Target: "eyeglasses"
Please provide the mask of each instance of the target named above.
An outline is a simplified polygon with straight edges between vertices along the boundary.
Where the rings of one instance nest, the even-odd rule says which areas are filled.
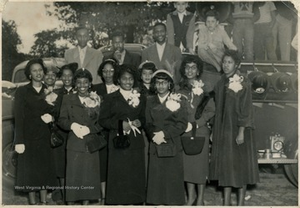
[[[187,65],[185,66],[185,70],[194,69],[192,70],[197,70],[197,66],[195,65],[191,66]]]
[[[161,85],[165,86],[169,84],[169,82],[167,81],[156,81],[155,84],[156,85],[158,86]]]

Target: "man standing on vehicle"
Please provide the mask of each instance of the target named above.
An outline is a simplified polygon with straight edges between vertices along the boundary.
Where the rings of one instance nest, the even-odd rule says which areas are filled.
[[[137,69],[141,62],[141,58],[140,55],[132,53],[131,53],[125,49],[124,50],[125,39],[124,34],[120,31],[115,31],[112,35],[112,52],[107,55],[104,56],[103,60],[110,59],[114,58],[115,59],[118,61],[119,65],[125,64],[134,65]]]
[[[78,46],[74,48],[70,49],[65,52],[65,58],[67,63],[71,63],[75,62],[78,63],[78,67],[80,68],[84,68],[90,71],[93,77],[93,84],[97,84],[102,83],[102,81],[100,77],[97,73],[97,71],[99,67],[102,62],[103,56],[102,52],[98,50],[96,50],[88,46],[87,43],[89,40],[89,32],[87,28],[83,27],[78,27],[76,30],[76,39],[78,43]]]

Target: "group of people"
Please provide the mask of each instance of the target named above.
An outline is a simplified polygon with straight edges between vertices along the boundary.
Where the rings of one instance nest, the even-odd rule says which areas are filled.
[[[25,74],[31,83],[18,88],[15,97],[15,149],[18,155],[16,188],[29,193],[29,204],[47,204],[47,191],[52,191],[52,198],[59,204],[88,204],[98,200],[100,204],[113,205],[204,205],[204,194],[207,180],[217,180],[219,186],[224,187],[224,205],[229,205],[232,188],[238,188],[238,205],[244,205],[246,185],[259,182],[257,159],[254,139],[252,135],[253,127],[253,118],[251,94],[251,84],[247,77],[239,72],[240,56],[236,50],[224,50],[224,44],[235,49],[225,33],[217,32],[220,50],[208,43],[201,42],[207,49],[204,53],[217,52],[220,67],[213,72],[205,68],[206,61],[200,56],[192,54],[182,56],[179,46],[186,47],[186,41],[175,36],[173,44],[166,40],[167,26],[162,23],[158,23],[153,27],[155,44],[143,50],[141,57],[124,49],[124,35],[118,31],[112,35],[113,52],[104,56],[101,52],[87,46],[89,37],[87,28],[79,27],[76,31],[77,47],[66,51],[65,56],[67,64],[61,67],[46,67],[41,59],[30,60],[26,65]],[[64,143],[57,147],[52,147],[50,142],[53,131],[53,125],[64,139]],[[187,152],[189,147],[182,144],[202,139],[200,150],[192,154]],[[207,30],[210,31],[217,23],[215,12],[210,11],[207,16]],[[187,4],[178,1],[175,5],[178,14],[184,12]],[[182,22],[188,13],[183,15],[183,19],[179,16],[169,18],[185,26]],[[63,83],[62,88],[55,89],[56,79],[61,79]],[[40,201],[36,199],[36,192],[40,192]],[[209,145],[212,141],[212,151],[210,155]]]

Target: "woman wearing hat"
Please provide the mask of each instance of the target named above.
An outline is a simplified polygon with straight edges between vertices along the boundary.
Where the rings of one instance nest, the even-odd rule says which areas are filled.
[[[196,200],[196,205],[204,205],[204,192],[209,169],[209,138],[210,132],[207,126],[207,123],[214,115],[215,108],[213,100],[207,97],[207,89],[201,79],[202,72],[202,62],[198,56],[191,55],[187,55],[183,60],[180,71],[183,80],[179,83],[180,87],[179,93],[186,97],[189,104],[187,105],[189,126],[192,127],[184,134],[182,139],[189,138],[192,136],[192,131],[195,130],[197,136],[205,138],[204,146],[200,154],[193,155],[189,155],[184,152],[183,156],[184,166],[184,180],[187,186],[187,205],[191,206]],[[198,106],[203,105],[206,102],[204,109],[200,117],[195,118]],[[205,100],[209,99],[209,101]]]
[[[55,120],[56,122],[58,119],[60,110],[63,97],[63,96],[74,92],[74,89],[73,76],[78,67],[78,63],[71,63],[65,65],[61,67],[57,67],[59,70],[58,75],[62,81],[64,83],[63,84],[62,88],[56,89],[53,91],[58,94],[57,103],[55,106],[57,112]],[[68,133],[69,132],[62,129],[63,128],[58,128],[59,134],[63,136],[64,138],[64,143],[60,146],[53,149],[56,169],[56,173],[58,180],[59,178],[60,187],[64,187],[65,183],[64,178],[65,180],[66,160],[66,142]],[[58,204],[64,204],[64,189],[58,189],[52,193],[52,199]]]
[[[106,199],[105,203],[111,205],[136,205],[145,203],[146,180],[144,152],[145,145],[141,130],[145,122],[145,105],[146,101],[143,95],[134,90],[137,83],[136,69],[129,65],[124,64],[119,67],[118,72],[115,77],[115,82],[119,84],[120,89],[104,97],[104,100],[100,110],[100,115],[99,122],[105,129],[109,129],[108,148],[108,169],[107,176]],[[129,139],[130,145],[120,149],[120,147],[114,143],[116,136],[121,134],[125,131],[125,137]]]
[[[252,135],[253,127],[253,113],[251,87],[251,82],[242,74],[238,70],[240,59],[236,51],[229,50],[225,52],[222,61],[222,66],[224,74],[215,87],[215,91],[216,113],[213,128],[213,135],[212,152],[210,166],[210,180],[217,180],[219,186],[224,187],[224,205],[229,206],[231,202],[231,194],[232,188],[237,188],[238,192],[238,205],[243,206],[247,184],[254,184],[259,181],[256,146]]]
[[[15,187],[22,187],[18,190],[29,193],[29,204],[33,205],[37,204],[36,197],[36,192],[40,192],[40,204],[46,204],[47,189],[57,186],[56,179],[53,155],[53,152],[50,145],[50,131],[47,124],[54,120],[51,114],[53,111],[53,106],[50,102],[54,100],[49,100],[45,93],[46,87],[42,82],[46,72],[46,68],[43,63],[42,59],[32,59],[27,64],[25,70],[25,75],[30,81],[30,83],[17,89],[15,99],[15,149],[18,154],[19,152],[18,159],[16,185]]]
[[[114,76],[116,72],[117,68],[117,61],[113,59],[105,59],[99,67],[98,71],[98,75],[102,78],[103,83],[97,84],[92,86],[92,90],[96,92],[99,96],[104,97],[108,94],[110,94],[114,92],[119,89],[119,86],[115,83],[114,82]],[[100,159],[101,181],[101,197],[100,195],[101,200],[100,203],[103,204],[105,203],[106,194],[106,190],[107,168],[108,149],[107,146],[100,150]],[[109,134],[109,130],[105,128],[102,132],[105,137],[104,137],[107,141]]]
[[[148,177],[147,198],[146,203],[154,205],[185,205],[184,183],[183,162],[182,148],[180,136],[186,129],[188,125],[186,100],[178,94],[172,93],[174,86],[172,75],[168,71],[160,69],[155,72],[151,81],[151,87],[157,94],[147,98],[146,113],[146,130],[149,140],[150,138],[149,164]],[[168,144],[170,148],[169,154],[165,155],[160,153],[167,152],[164,148]]]
[[[76,71],[73,78],[77,92],[64,96],[61,107],[60,115],[58,123],[62,129],[69,131],[66,150],[67,154],[66,171],[66,181],[65,186],[66,200],[70,205],[77,201],[81,202],[83,205],[87,205],[90,200],[98,200],[100,193],[100,182],[99,151],[90,151],[88,148],[88,141],[94,138],[98,138],[97,135],[101,130],[98,120],[100,107],[100,98],[96,93],[90,92],[92,81],[92,74],[86,69],[83,68]]]

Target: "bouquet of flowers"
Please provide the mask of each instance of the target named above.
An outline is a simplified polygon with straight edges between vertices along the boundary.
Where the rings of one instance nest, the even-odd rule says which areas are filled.
[[[171,93],[168,97],[167,101],[166,102],[166,106],[169,110],[173,112],[177,111],[180,107],[181,98],[181,94]]]
[[[133,106],[134,108],[138,106],[140,102],[139,97],[140,97],[140,93],[137,92],[137,90],[133,90],[130,94],[128,100],[129,105]]]
[[[197,95],[201,95],[203,92],[202,86],[203,88],[204,84],[202,81],[202,80],[197,81],[195,80],[192,85],[193,88],[192,89],[193,94]]]
[[[235,92],[236,93],[241,90],[243,89],[243,87],[241,83],[243,82],[244,78],[243,76],[240,76],[236,74],[231,78],[229,78],[229,84],[228,88]]]
[[[45,97],[45,101],[50,105],[54,106],[54,102],[55,102],[58,96],[57,94],[53,92],[53,88],[51,87],[48,88],[44,90]]]
[[[99,96],[95,93],[97,92],[91,92],[90,91],[89,96],[88,96],[84,98],[83,104],[88,112],[88,115],[91,116],[98,116],[100,107],[101,100]]]

